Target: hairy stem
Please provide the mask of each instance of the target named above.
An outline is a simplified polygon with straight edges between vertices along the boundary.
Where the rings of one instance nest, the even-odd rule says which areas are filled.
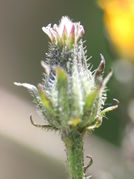
[[[70,132],[72,133],[68,135],[64,135],[63,137],[63,140],[65,144],[66,147],[67,157],[68,164],[70,177],[69,179],[86,179],[84,172],[83,159],[83,139],[82,141],[83,137],[82,134],[79,133],[75,131],[76,132]]]

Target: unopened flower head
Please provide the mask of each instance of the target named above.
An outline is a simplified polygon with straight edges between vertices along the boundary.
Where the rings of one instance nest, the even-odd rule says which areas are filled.
[[[43,30],[49,37],[51,41],[48,53],[46,53],[46,57],[45,62],[41,62],[44,69],[44,74],[42,83],[36,87],[32,85],[25,83],[15,83],[15,85],[24,87],[28,89],[33,96],[38,109],[43,117],[48,123],[50,128],[62,132],[71,131],[75,130],[81,133],[92,130],[100,126],[103,118],[107,112],[111,111],[117,108],[118,104],[109,107],[104,109],[105,100],[107,99],[106,92],[106,86],[112,74],[111,71],[103,81],[104,68],[105,66],[105,61],[103,55],[101,55],[101,60],[100,64],[97,69],[93,73],[88,67],[87,60],[85,53],[86,53],[83,46],[83,42],[81,38],[84,32],[83,26],[78,23],[74,23],[67,17],[62,17],[60,24],[52,27],[49,25],[43,28]]]
[[[43,125],[37,124],[32,120],[32,116],[30,114],[30,118],[32,125],[45,129],[59,131],[59,132],[64,143],[65,143],[68,163],[70,174],[70,179],[87,179],[85,172],[89,165],[84,168],[83,149],[83,137],[87,130],[90,132],[96,128],[101,126],[103,117],[105,117],[106,113],[112,111],[118,107],[118,102],[119,101],[115,100],[116,104],[115,105],[104,108],[105,102],[107,98],[106,91],[107,83],[112,75],[112,71],[103,79],[105,64],[105,60],[102,54],[100,54],[101,61],[97,69],[92,72],[89,66],[85,48],[83,42],[82,38],[84,31],[83,26],[78,23],[74,23],[67,17],[62,17],[59,25],[53,25],[52,27],[50,23],[47,27],[43,27],[43,31],[48,35],[51,41],[49,44],[48,53],[46,53],[46,59],[41,63],[44,69],[43,79],[41,83],[39,83],[37,87],[30,84],[24,83],[15,83],[15,85],[20,86],[27,88],[32,95],[39,111],[45,122]]]
[[[66,17],[62,17],[60,22],[59,25],[55,24],[52,27],[50,23],[48,26],[42,28],[43,31],[47,34],[53,44],[54,43],[55,45],[64,46],[68,46],[66,47],[71,48],[74,44],[78,42],[83,35],[84,33],[84,29],[82,25],[81,26],[80,22],[76,23],[72,22],[69,18],[65,16]]]

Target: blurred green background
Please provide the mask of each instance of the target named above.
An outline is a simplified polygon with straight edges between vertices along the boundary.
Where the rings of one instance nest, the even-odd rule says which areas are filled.
[[[97,1],[91,0],[83,0],[85,1],[77,0],[69,1],[61,0],[22,0],[24,1],[18,0],[0,0],[0,75],[0,86],[2,102],[0,103],[1,111],[1,122],[0,133],[5,136],[9,136],[11,144],[12,139],[16,139],[16,135],[20,135],[19,142],[24,144],[25,140],[20,141],[22,137],[19,133],[20,131],[15,129],[15,120],[11,121],[16,114],[16,118],[20,118],[20,116],[27,112],[27,118],[31,111],[25,111],[26,105],[22,106],[25,107],[18,110],[22,111],[17,113],[18,108],[20,103],[11,102],[16,98],[25,102],[30,106],[33,106],[30,95],[23,89],[13,86],[14,81],[26,82],[34,84],[38,84],[41,80],[43,71],[40,64],[40,60],[45,60],[45,54],[48,48],[48,37],[41,31],[42,26],[45,26],[50,23],[57,23],[63,15],[69,16],[72,20],[81,22],[86,32],[84,36],[85,44],[87,46],[88,56],[92,56],[90,62],[93,66],[93,70],[97,67],[100,61],[100,53],[102,53],[106,60],[106,66],[105,75],[107,74],[110,68],[112,68],[114,73],[112,78],[108,85],[108,99],[106,103],[106,106],[113,104],[113,98],[117,98],[120,102],[120,105],[118,109],[107,116],[107,119],[104,119],[102,127],[96,130],[94,134],[99,137],[118,147],[122,151],[126,153],[131,144],[124,142],[129,135],[129,132],[133,129],[134,109],[134,66],[127,61],[123,62],[115,52],[107,37],[103,22],[103,12],[97,5]],[[0,143],[0,155],[3,156],[2,149],[4,144]],[[22,116],[23,120],[30,125],[28,120]],[[36,138],[33,132],[33,136],[32,141]],[[111,179],[108,175],[104,179]],[[10,123],[6,123],[7,118],[9,119]],[[125,168],[134,168],[129,165]],[[131,174],[129,179],[134,179]],[[3,126],[6,126],[6,130],[3,130]],[[45,142],[42,137],[41,143]],[[132,146],[134,146],[134,137],[132,141],[133,142]],[[15,97],[10,98],[10,94]],[[9,143],[5,138],[5,143]],[[134,159],[134,155],[129,157]],[[4,179],[9,179],[5,175]],[[32,129],[30,128],[28,135]],[[130,152],[134,154],[134,150]],[[27,175],[23,178],[28,178]],[[13,110],[14,110],[14,114],[12,115]],[[133,159],[130,163],[134,162]],[[11,130],[11,133],[7,132]],[[8,152],[10,156],[10,150]],[[126,162],[126,159],[122,160]],[[2,162],[0,166],[3,166]],[[50,142],[54,139],[52,138]],[[17,144],[15,144],[17,149]],[[111,154],[109,153],[109,158]],[[43,178],[42,176],[38,178]]]

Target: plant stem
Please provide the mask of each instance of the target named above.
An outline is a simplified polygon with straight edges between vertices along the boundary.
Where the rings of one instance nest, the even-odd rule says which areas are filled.
[[[76,132],[72,132],[68,135],[64,135],[63,138],[63,140],[65,144],[66,148],[67,156],[68,165],[69,169],[70,179],[86,179],[84,172],[83,159],[83,138],[82,134],[79,133],[75,131]]]

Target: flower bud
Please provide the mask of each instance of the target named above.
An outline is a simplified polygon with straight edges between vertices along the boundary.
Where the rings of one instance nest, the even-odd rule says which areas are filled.
[[[45,62],[42,62],[42,65],[45,71],[44,77],[42,83],[38,85],[38,89],[32,85],[30,85],[25,83],[21,84],[19,83],[15,83],[16,85],[26,87],[32,94],[39,110],[44,118],[49,124],[52,128],[61,131],[70,131],[75,130],[81,133],[85,132],[87,130],[91,130],[100,126],[102,122],[102,118],[104,117],[106,113],[118,107],[118,104],[114,105],[114,106],[103,109],[105,104],[106,96],[106,85],[110,78],[112,73],[110,72],[107,77],[103,80],[105,61],[104,57],[101,54],[101,61],[98,68],[93,72],[88,68],[87,61],[81,37],[83,36],[84,30],[83,26],[78,23],[74,23],[67,17],[62,17],[60,24],[58,25],[55,24],[52,28],[50,24],[46,27],[43,27],[43,31],[48,35],[51,41]]]

